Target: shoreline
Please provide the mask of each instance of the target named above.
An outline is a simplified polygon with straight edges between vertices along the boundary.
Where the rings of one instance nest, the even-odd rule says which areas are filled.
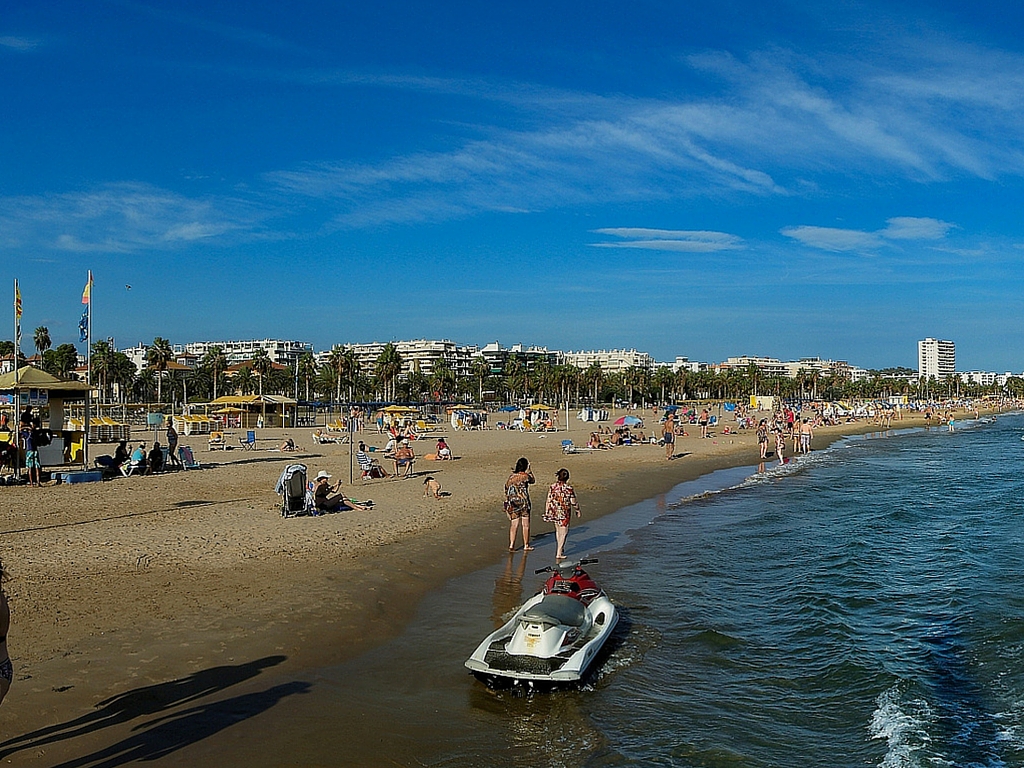
[[[451,443],[482,448],[489,442],[501,445],[453,471],[460,462],[430,467],[454,497],[468,496],[458,509],[424,521],[442,502],[415,498],[422,485],[415,480],[385,481],[367,486],[379,500],[378,511],[285,520],[265,508],[271,491],[250,486],[255,475],[271,488],[283,463],[300,460],[311,467],[346,468],[347,446],[316,446],[325,453],[227,457],[201,480],[183,499],[167,493],[162,504],[97,516],[94,508],[31,525],[17,525],[17,505],[3,522],[5,535],[4,557],[12,572],[12,649],[16,681],[0,712],[0,756],[5,738],[74,719],[108,697],[219,667],[284,656],[259,680],[295,680],[319,668],[341,663],[401,634],[424,595],[452,578],[492,564],[506,552],[508,523],[500,508],[500,488],[516,455],[535,451],[538,480],[534,496],[542,499],[547,470],[568,466],[586,517],[598,518],[720,469],[758,464],[753,432],[718,437],[713,443],[682,437],[676,447],[687,455],[668,463],[658,446],[632,446],[590,455],[561,455],[560,443],[565,431],[546,436],[447,432]],[[853,423],[820,430],[813,443],[819,449],[849,435],[886,431],[871,423]],[[184,474],[145,477],[146,489],[119,479],[100,488],[138,489],[151,499]],[[65,559],[67,568],[58,585],[38,579],[26,584],[24,562],[46,562],[55,570]],[[68,749],[119,737],[115,729],[67,744],[56,743],[30,764],[46,764]],[[14,489],[29,501],[31,493],[89,494],[81,485],[49,489]],[[163,546],[141,546],[139,531],[156,530]],[[43,543],[62,544],[49,558],[28,550]],[[216,483],[221,471],[240,474],[237,487]],[[256,517],[262,523],[252,538],[237,532]],[[906,418],[893,429],[924,426],[924,418]],[[92,557],[76,559],[60,549],[85,549]],[[570,425],[570,439],[589,431],[590,425]],[[551,532],[536,514],[533,533]],[[389,510],[403,504],[412,508],[392,517]],[[216,461],[221,454],[201,453],[203,462]],[[374,527],[374,517],[383,515],[389,525]],[[425,462],[417,462],[418,477],[426,476]],[[75,604],[95,600],[92,611]],[[462,489],[465,479],[477,487]]]

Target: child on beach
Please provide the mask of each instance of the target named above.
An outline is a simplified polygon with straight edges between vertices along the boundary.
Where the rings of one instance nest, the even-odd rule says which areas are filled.
[[[427,477],[424,482],[424,497],[432,497],[436,499],[441,499],[441,485],[432,477]]]

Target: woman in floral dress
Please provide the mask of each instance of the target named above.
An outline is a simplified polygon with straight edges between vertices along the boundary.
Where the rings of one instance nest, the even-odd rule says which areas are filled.
[[[543,519],[554,524],[557,544],[556,560],[565,559],[564,550],[571,515],[574,510],[577,518],[582,514],[573,488],[568,484],[569,476],[569,470],[562,468],[556,474],[556,482],[550,486]]]

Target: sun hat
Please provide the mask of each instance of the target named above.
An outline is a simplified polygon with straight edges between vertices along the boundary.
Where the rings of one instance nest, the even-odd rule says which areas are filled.
[[[316,480],[318,480],[322,478],[325,479],[330,479],[332,476],[325,471],[320,471],[317,475],[315,479]]]

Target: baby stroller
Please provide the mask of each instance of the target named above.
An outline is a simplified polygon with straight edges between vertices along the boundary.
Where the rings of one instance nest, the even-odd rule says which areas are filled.
[[[307,467],[303,464],[290,464],[283,470],[275,488],[275,492],[282,496],[282,516],[289,517],[310,514],[312,510],[310,501],[307,496]]]

